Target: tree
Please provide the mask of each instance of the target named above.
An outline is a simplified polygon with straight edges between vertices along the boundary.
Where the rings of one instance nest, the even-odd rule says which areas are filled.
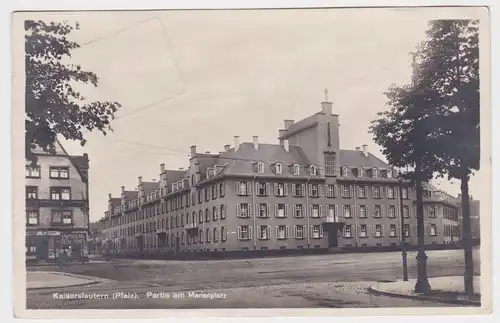
[[[463,221],[463,243],[465,262],[464,284],[467,295],[473,295],[473,273],[472,246],[470,222],[469,188],[469,179],[474,170],[479,170],[480,158],[480,125],[479,50],[478,21],[464,20],[441,20],[431,22],[427,34],[427,40],[421,44],[418,55],[421,61],[420,73],[422,78],[439,96],[439,100],[430,100],[435,116],[440,119],[439,125],[441,133],[436,140],[438,148],[435,152],[442,163],[441,174],[461,181],[461,202]]]
[[[120,106],[118,102],[88,102],[86,98],[72,88],[76,83],[91,84],[97,87],[99,82],[96,74],[82,70],[80,65],[64,63],[62,59],[71,57],[71,50],[81,47],[75,42],[70,40],[66,37],[75,29],[79,28],[78,24],[74,27],[67,23],[35,21],[27,20],[25,24],[25,66],[26,73],[25,96],[26,112],[25,127],[26,159],[36,163],[36,156],[31,151],[37,146],[48,152],[55,153],[55,142],[58,134],[66,139],[79,141],[81,145],[85,145],[84,130],[90,131],[97,130],[106,135],[108,130],[112,131],[110,121]]]

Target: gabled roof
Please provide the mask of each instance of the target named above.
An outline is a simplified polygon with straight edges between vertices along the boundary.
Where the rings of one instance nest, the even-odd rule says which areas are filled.
[[[286,131],[284,135],[279,138],[285,138],[299,131],[306,129],[315,125],[318,123],[318,114],[320,114],[321,113],[317,113],[293,123]]]
[[[186,173],[186,171],[182,170],[165,170],[166,175],[167,183],[172,183],[177,182],[183,179]]]
[[[138,191],[125,191],[124,194],[125,200],[128,201],[135,199],[139,198],[138,197]]]

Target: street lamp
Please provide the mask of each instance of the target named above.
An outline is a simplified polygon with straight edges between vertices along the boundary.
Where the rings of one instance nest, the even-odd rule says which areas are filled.
[[[400,220],[401,230],[401,248],[402,254],[403,274],[403,281],[408,281],[407,255],[405,241],[404,215],[403,194],[403,174],[401,171],[398,177],[399,186],[399,190],[400,213],[401,222]]]

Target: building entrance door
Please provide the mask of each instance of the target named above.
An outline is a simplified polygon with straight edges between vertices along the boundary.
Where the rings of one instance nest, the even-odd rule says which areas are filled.
[[[335,227],[332,227],[328,228],[328,246],[331,247],[338,247],[338,229],[334,228]]]

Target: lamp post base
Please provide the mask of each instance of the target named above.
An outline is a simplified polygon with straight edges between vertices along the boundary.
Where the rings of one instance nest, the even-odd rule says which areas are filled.
[[[418,276],[417,281],[415,287],[415,293],[427,293],[431,291],[431,289],[427,276],[427,257],[424,251],[419,251],[416,257],[417,263],[418,272]]]

